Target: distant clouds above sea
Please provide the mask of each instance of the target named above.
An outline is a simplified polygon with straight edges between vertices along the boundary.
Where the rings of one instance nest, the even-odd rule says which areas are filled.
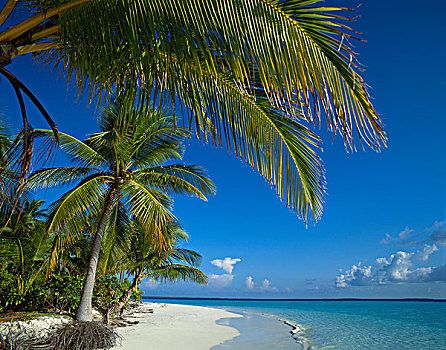
[[[408,250],[413,249],[411,251],[399,250],[388,257],[380,257],[376,259],[374,265],[366,265],[359,262],[347,270],[340,270],[341,274],[335,278],[335,286],[341,288],[376,285],[383,285],[407,283],[415,283],[446,282],[446,265],[434,266],[425,266],[413,267],[418,262],[427,263],[432,255],[437,252],[444,254],[444,248],[446,244],[445,220],[441,222],[437,221],[431,226],[418,233],[408,227],[394,236],[387,233],[380,243],[387,245],[404,246]]]

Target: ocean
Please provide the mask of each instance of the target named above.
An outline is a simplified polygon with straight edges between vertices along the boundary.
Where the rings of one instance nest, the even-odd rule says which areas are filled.
[[[357,350],[362,349],[385,350],[410,350],[419,349],[446,350],[446,302],[406,301],[255,301],[211,300],[155,299],[149,301],[215,307],[223,308],[229,311],[239,312],[248,315],[264,315],[288,321],[299,326],[303,330],[295,335],[295,340],[291,339],[295,344],[297,349],[305,347],[312,350],[332,349],[337,350]],[[226,322],[226,324],[237,328],[237,318]],[[223,348],[237,348],[237,337],[232,343]],[[284,331],[284,338],[292,335]]]

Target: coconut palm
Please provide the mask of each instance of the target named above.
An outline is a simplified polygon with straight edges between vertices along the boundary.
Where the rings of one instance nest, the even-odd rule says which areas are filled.
[[[121,206],[116,220],[110,221],[110,225],[107,225],[104,235],[101,254],[98,265],[98,273],[105,276],[116,275],[123,277],[131,278],[131,284],[122,291],[122,295],[108,306],[106,313],[106,319],[114,315],[121,315],[130,298],[144,279],[148,278],[153,281],[164,282],[189,281],[200,284],[206,284],[207,278],[198,268],[202,255],[192,250],[181,248],[180,243],[188,237],[187,233],[175,222],[169,224],[167,228],[167,234],[165,238],[169,241],[168,248],[164,250],[160,249],[158,240],[146,232],[144,227],[135,220],[131,220]]]
[[[45,224],[43,220],[46,216],[45,210],[41,208],[44,202],[41,200],[33,200],[22,203],[15,209],[12,217],[4,213],[0,213],[0,227],[3,227],[3,233],[0,237],[0,267],[5,268],[15,275],[17,283],[17,291],[18,295],[16,299],[18,303],[22,301],[28,290],[36,279],[41,276],[44,271],[44,264],[51,246],[50,241],[46,235]]]
[[[148,278],[154,281],[165,282],[188,281],[204,285],[207,281],[207,277],[196,267],[200,265],[201,255],[193,250],[181,248],[179,244],[189,236],[177,222],[170,223],[167,228],[167,238],[170,244],[168,250],[162,251],[158,248],[159,242],[146,232],[144,226],[127,218],[124,223],[120,223],[121,228],[117,230],[107,230],[104,237],[103,245],[104,251],[99,262],[99,269],[107,275],[114,274],[126,275],[132,278],[132,284],[123,294],[110,311],[110,315],[122,313],[132,294],[143,280]],[[125,213],[121,213],[121,217],[125,217]]]
[[[31,98],[54,129],[50,116],[14,74],[5,68],[15,57],[32,53],[45,64],[64,75],[77,86],[78,92],[106,98],[115,90],[137,93],[141,107],[153,98],[156,105],[170,105],[183,114],[179,120],[204,141],[211,140],[214,145],[225,145],[269,181],[281,199],[304,220],[317,219],[321,216],[325,184],[324,169],[317,153],[322,144],[310,127],[326,119],[327,128],[343,137],[346,146],[355,149],[355,138],[378,150],[385,144],[386,137],[366,89],[366,84],[359,74],[360,67],[348,40],[355,40],[355,32],[347,26],[346,8],[322,6],[322,0],[84,0],[8,0],[0,12],[0,73],[13,84],[22,109],[22,116],[27,124],[22,92]],[[30,16],[17,23],[11,20],[11,12],[21,5],[27,6]]]
[[[162,165],[168,161],[177,161],[182,159],[184,131],[173,127],[172,117],[164,115],[149,108],[142,110],[131,109],[132,101],[118,99],[116,103],[105,109],[99,121],[100,131],[81,141],[67,134],[59,133],[61,147],[71,158],[76,166],[43,169],[36,172],[29,178],[27,185],[34,188],[77,184],[51,205],[48,223],[48,232],[57,234],[55,241],[55,252],[72,242],[86,231],[93,232],[93,243],[79,307],[76,314],[77,321],[92,321],[91,300],[102,239],[107,226],[114,220],[118,212],[119,203],[152,235],[158,240],[163,250],[169,249],[167,226],[176,220],[170,210],[172,202],[167,193],[194,195],[206,201],[205,195],[214,193],[215,188],[211,180],[207,178],[203,169],[197,166],[178,164]],[[55,133],[51,130],[36,130],[37,134],[51,137]],[[58,257],[55,253],[49,263],[52,268],[55,264]]]

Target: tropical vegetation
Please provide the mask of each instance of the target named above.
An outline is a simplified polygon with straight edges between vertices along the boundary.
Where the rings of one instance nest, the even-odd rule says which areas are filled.
[[[45,65],[60,73],[76,86],[79,94],[86,94],[100,102],[122,91],[135,95],[139,107],[144,108],[150,103],[160,107],[169,106],[182,114],[174,122],[188,127],[198,138],[229,149],[255,169],[273,185],[280,199],[306,221],[321,217],[325,185],[324,169],[318,154],[322,142],[312,129],[326,119],[327,128],[343,137],[346,148],[355,149],[355,139],[378,150],[387,142],[380,120],[373,106],[360,72],[361,68],[349,40],[357,40],[357,34],[348,25],[347,8],[324,5],[319,0],[225,0],[165,0],[8,0],[0,11],[0,73],[12,84],[22,110],[23,134],[28,149],[33,146],[22,93],[26,94],[42,113],[57,136],[57,129],[50,116],[37,99],[6,66],[19,56],[31,53]],[[30,157],[22,157],[25,171]]]
[[[82,301],[80,292],[84,283],[83,276],[87,270],[96,273],[96,266],[91,266],[91,252],[97,241],[98,233],[104,237],[103,252],[99,260],[98,282],[91,297],[95,307],[103,313],[106,323],[113,315],[121,315],[131,297],[138,298],[138,286],[146,277],[161,282],[182,280],[205,284],[207,278],[198,268],[201,256],[197,252],[180,248],[179,243],[188,237],[170,211],[172,201],[164,192],[181,194],[186,193],[205,199],[205,195],[215,192],[214,186],[200,167],[171,162],[167,165],[162,165],[168,160],[181,160],[184,149],[182,142],[185,135],[182,130],[173,128],[172,117],[148,109],[143,115],[140,110],[133,110],[121,101],[104,110],[101,120],[101,132],[94,134],[83,142],[60,132],[61,146],[73,159],[77,166],[37,170],[28,180],[27,186],[42,187],[69,184],[79,180],[78,185],[50,207],[49,215],[42,209],[43,201],[26,199],[25,195],[30,196],[30,192],[25,190],[22,201],[15,206],[12,216],[6,208],[0,217],[0,224],[3,229],[0,239],[0,268],[2,292],[0,296],[0,310],[57,310],[71,313],[77,309]],[[116,186],[116,199],[108,207],[100,201],[109,198],[112,187]],[[53,131],[36,130],[43,138]],[[88,187],[93,179],[95,187]],[[3,132],[6,141],[11,139]],[[82,197],[87,203],[79,202]]]
[[[33,173],[27,181],[27,188],[42,188],[76,184],[57,201],[51,205],[46,232],[56,235],[54,249],[49,262],[49,273],[56,265],[59,251],[86,233],[91,235],[93,242],[81,299],[76,316],[77,321],[92,321],[92,298],[95,279],[104,234],[109,229],[122,239],[109,245],[104,249],[108,258],[120,244],[124,244],[122,236],[129,232],[130,219],[137,222],[147,235],[155,237],[158,243],[158,252],[171,250],[171,228],[177,221],[171,211],[172,200],[167,194],[187,194],[206,200],[206,195],[215,193],[214,184],[206,175],[204,170],[198,166],[172,162],[182,160],[184,131],[173,126],[173,118],[150,108],[142,109],[132,109],[133,100],[118,98],[109,107],[105,108],[99,121],[100,131],[81,141],[69,135],[59,132],[60,146],[71,158],[75,166],[67,167],[44,168]],[[51,130],[35,130],[39,136],[50,137],[55,133]],[[168,160],[173,163],[164,165]]]

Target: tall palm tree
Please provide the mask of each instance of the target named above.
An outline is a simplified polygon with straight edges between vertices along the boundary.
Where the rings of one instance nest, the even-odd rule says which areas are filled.
[[[225,145],[269,181],[281,199],[304,220],[317,219],[321,216],[325,186],[324,168],[317,154],[321,140],[310,127],[326,119],[327,128],[343,137],[346,146],[355,149],[355,139],[377,150],[386,143],[386,136],[366,89],[366,84],[359,74],[360,67],[348,40],[355,40],[356,33],[347,25],[351,19],[345,17],[349,9],[322,5],[322,0],[24,0],[8,0],[0,12],[0,71],[13,85],[22,108],[22,117],[27,124],[22,92],[32,99],[55,131],[55,126],[49,115],[15,75],[5,68],[15,57],[32,53],[48,66],[64,74],[68,80],[75,82],[79,93],[87,93],[92,97],[109,97],[113,90],[137,92],[142,107],[152,98],[158,106],[168,104],[183,114],[176,122],[186,124],[199,138],[217,145]],[[12,22],[10,14],[20,5],[26,5],[31,15],[18,23]]]
[[[173,193],[194,195],[206,201],[205,195],[214,193],[215,187],[202,168],[192,165],[175,164],[163,165],[167,161],[178,161],[182,159],[184,132],[174,127],[172,117],[164,115],[149,108],[144,111],[132,109],[132,101],[118,99],[116,103],[105,109],[99,121],[100,131],[82,141],[63,133],[59,133],[61,147],[71,158],[76,165],[72,167],[49,168],[36,171],[29,179],[27,185],[35,188],[77,184],[51,206],[48,223],[48,231],[58,235],[55,240],[55,252],[89,229],[93,233],[93,243],[80,303],[75,317],[80,321],[92,321],[91,302],[101,244],[107,224],[115,219],[118,213],[119,203],[151,234],[158,239],[163,249],[168,249],[169,241],[165,239],[169,223],[177,221],[170,211],[172,202],[167,193]],[[39,134],[51,137],[54,133],[50,130],[36,130]],[[50,262],[50,266],[54,266],[58,255],[54,255]]]

